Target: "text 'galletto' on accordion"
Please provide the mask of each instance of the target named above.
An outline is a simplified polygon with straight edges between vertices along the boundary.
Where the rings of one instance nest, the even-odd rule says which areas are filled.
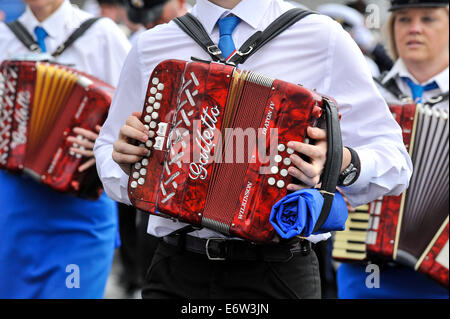
[[[306,141],[306,130],[308,126],[317,126],[322,122],[325,106],[336,108],[333,101],[303,87],[219,63],[191,62],[176,60],[166,60],[159,64],[151,74],[142,114],[142,120],[150,131],[150,138],[145,145],[148,149],[148,155],[132,167],[128,188],[129,197],[134,206],[144,211],[249,240],[255,242],[277,242],[276,235],[269,218],[272,206],[287,194],[287,185],[294,180],[287,172],[291,162],[290,156],[294,151],[286,146],[289,141]],[[336,110],[335,123],[340,126]]]
[[[94,131],[96,125],[102,125],[106,118],[114,90],[112,86],[93,77],[66,66],[47,62],[16,60],[5,60],[0,67],[0,168],[11,172],[24,173],[60,192],[69,192],[81,197],[96,198],[101,194],[101,185],[94,166],[83,172],[78,172],[78,167],[84,163],[87,159],[71,151],[69,147],[84,147],[67,142],[67,136],[74,135],[73,128],[78,127]],[[78,139],[82,140],[84,136],[78,135]]]
[[[333,257],[340,260],[362,260],[367,259],[378,260],[383,259],[396,261],[425,274],[445,286],[449,286],[449,198],[449,134],[448,111],[433,109],[426,105],[404,104],[406,105],[391,105],[390,109],[402,129],[404,143],[410,154],[414,168],[408,189],[401,196],[385,196],[365,206],[357,208],[355,212],[350,212],[344,232],[336,233],[334,242]]]

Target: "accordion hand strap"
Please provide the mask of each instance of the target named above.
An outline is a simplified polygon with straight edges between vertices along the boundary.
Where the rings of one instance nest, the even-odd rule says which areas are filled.
[[[14,34],[29,50],[33,52],[40,53],[41,49],[34,39],[22,24],[17,20],[6,24],[9,28]],[[80,37],[97,21],[102,17],[95,17],[87,20],[82,23],[69,37],[64,43],[59,46],[51,55],[56,58],[62,53],[70,46]]]
[[[312,233],[315,233],[324,224],[328,217],[333,202],[342,164],[343,147],[338,113],[336,105],[331,100],[324,98],[324,108],[327,133],[327,146],[328,144],[326,162],[322,176],[322,185],[320,191],[324,199],[324,201],[321,212]]]
[[[269,41],[278,35],[292,25],[303,18],[314,12],[298,8],[294,8],[281,15],[274,21],[263,31],[258,31],[250,37],[232,57],[227,60],[223,55],[219,48],[211,39],[199,20],[189,13],[174,19],[174,22],[185,32],[192,38],[209,54],[213,61],[236,65],[244,63],[249,57]]]

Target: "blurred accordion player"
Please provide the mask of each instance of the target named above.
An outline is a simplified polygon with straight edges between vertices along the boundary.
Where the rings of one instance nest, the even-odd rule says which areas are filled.
[[[385,196],[364,207],[357,208],[355,212],[349,214],[345,232],[336,233],[333,254],[334,258],[340,260],[361,260],[365,259],[378,260],[393,260],[425,274],[444,286],[449,286],[449,184],[449,134],[448,111],[435,109],[426,104],[406,104],[404,105],[391,105],[390,109],[402,129],[404,142],[410,154],[414,168],[408,189],[401,196]]]
[[[242,238],[255,242],[277,242],[276,232],[268,220],[272,206],[287,194],[287,184],[294,182],[287,170],[291,164],[290,155],[294,151],[286,146],[288,141],[307,141],[306,130],[308,126],[318,126],[322,123],[327,126],[327,135],[332,131],[329,125],[335,125],[334,130],[339,129],[339,133],[332,144],[342,151],[339,123],[336,106],[332,100],[300,86],[223,64],[194,61],[166,60],[159,64],[151,74],[141,119],[150,131],[150,138],[144,146],[148,148],[148,155],[132,167],[128,188],[130,200],[139,209],[164,217],[175,219],[199,227],[205,227],[224,234]],[[330,173],[338,176],[340,165],[339,152],[334,164],[339,167]],[[327,116],[333,108],[333,121]]]
[[[73,134],[73,127],[80,127],[95,132],[95,125],[102,125],[106,118],[114,90],[112,86],[97,79],[67,66],[44,62],[17,60],[5,60],[0,67],[0,168],[13,172],[26,174],[58,191],[71,193],[84,198],[98,198],[102,192],[101,183],[96,172],[95,165],[82,172],[78,171],[79,166],[88,160],[80,155],[70,151],[71,146],[82,148],[67,141],[67,137]],[[78,139],[85,138],[79,135]]]

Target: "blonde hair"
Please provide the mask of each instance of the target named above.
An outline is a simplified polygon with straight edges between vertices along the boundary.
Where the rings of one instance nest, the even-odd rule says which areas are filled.
[[[389,52],[392,58],[393,58],[395,62],[399,57],[398,51],[396,46],[395,35],[394,26],[395,28],[396,11],[393,11],[390,16],[385,26],[385,28],[384,32],[385,32],[387,36],[388,46]],[[445,7],[441,7],[445,9],[446,9],[448,15],[449,13],[449,6]]]

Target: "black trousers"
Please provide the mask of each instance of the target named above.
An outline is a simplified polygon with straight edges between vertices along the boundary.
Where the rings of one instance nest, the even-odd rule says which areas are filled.
[[[308,255],[296,254],[288,262],[246,261],[210,261],[206,255],[182,250],[161,240],[154,254],[152,262],[147,273],[142,291],[142,298],[147,299],[175,299],[179,298],[202,299],[268,299],[286,299],[321,298],[320,281],[318,261],[313,250]]]

